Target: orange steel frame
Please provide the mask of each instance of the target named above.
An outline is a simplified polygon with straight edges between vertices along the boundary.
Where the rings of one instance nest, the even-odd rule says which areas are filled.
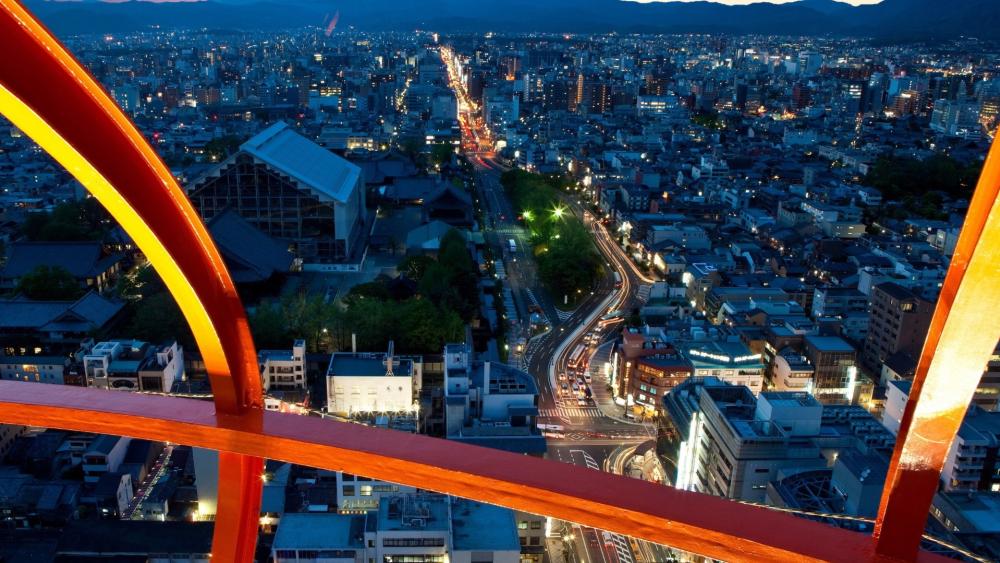
[[[17,382],[0,382],[0,422],[116,434],[220,450],[220,500],[215,524],[213,559],[249,563],[255,556],[264,457],[359,474],[580,523],[724,560],[936,561],[944,559],[919,549],[920,538],[945,457],[1000,333],[1000,324],[988,314],[1000,309],[1000,284],[995,283],[1000,256],[1000,142],[994,142],[978,185],[922,353],[892,461],[874,533],[871,537],[761,508],[563,464],[424,437],[295,415],[264,412],[254,347],[244,311],[228,273],[202,222],[162,161],[91,76],[33,15],[15,0],[0,0],[0,112],[35,140],[84,184],[125,228],[164,279],[192,327],[214,390],[214,402]]]

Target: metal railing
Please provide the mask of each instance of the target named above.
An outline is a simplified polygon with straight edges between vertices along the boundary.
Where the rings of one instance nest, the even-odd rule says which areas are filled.
[[[261,498],[263,458],[349,472],[567,520],[725,560],[784,561],[821,560],[855,561],[938,560],[942,557],[918,549],[945,456],[999,338],[1000,326],[993,315],[1000,307],[1000,289],[994,265],[1000,262],[1000,143],[995,142],[980,179],[938,303],[902,424],[872,537],[755,506],[519,455],[358,425],[264,411],[256,354],[241,302],[219,254],[198,215],[162,161],[95,80],[31,13],[15,0],[0,0],[0,51],[18,55],[0,57],[0,112],[72,173],[106,207],[157,269],[192,327],[212,385],[214,402],[19,382],[0,382],[0,422],[117,434],[220,450],[220,502],[215,523],[213,560],[240,562],[253,561]]]

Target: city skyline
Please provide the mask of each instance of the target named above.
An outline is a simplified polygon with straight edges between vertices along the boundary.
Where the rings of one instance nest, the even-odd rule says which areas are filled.
[[[58,39],[20,4],[0,0],[0,46],[20,56],[0,59],[0,559],[17,563],[128,560],[263,563],[666,563],[710,560],[994,560],[1000,557],[1000,331],[991,312],[1000,299],[994,279],[1000,216],[1000,57],[994,40],[960,34],[918,41],[889,39],[933,23],[890,10],[925,0],[898,0],[883,7],[681,6],[666,8],[609,3],[601,27],[579,32],[538,30],[567,3],[525,4],[508,12],[477,4],[459,21],[444,10],[414,31],[410,14],[303,8],[302,14],[249,3],[230,28],[201,23],[237,10],[219,3],[35,5]],[[812,33],[618,32],[653,14],[746,20],[741,25]],[[897,28],[870,35],[820,33],[823,10],[859,10]],[[941,17],[942,30],[971,30],[968,0]],[[595,15],[580,7],[559,21],[586,27]],[[66,31],[99,15],[111,31]],[[399,17],[375,30],[350,23]],[[499,20],[518,26],[481,29]]]

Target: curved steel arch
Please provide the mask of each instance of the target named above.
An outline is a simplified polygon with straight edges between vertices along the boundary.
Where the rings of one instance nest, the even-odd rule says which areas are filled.
[[[220,255],[203,224],[184,193],[160,158],[95,80],[55,38],[22,5],[12,0],[0,0],[0,112],[75,176],[110,212],[150,261],[183,311],[203,356],[215,398],[215,406],[220,413],[251,416],[262,409],[262,392],[257,360],[244,309]],[[220,492],[233,499],[219,505],[215,538],[221,560],[245,560],[252,555],[258,523],[245,515],[259,512],[263,460],[223,454],[220,458]]]
[[[204,357],[215,395],[214,409],[204,402],[0,381],[0,421],[117,434],[196,445],[220,450],[220,501],[212,555],[222,561],[253,561],[264,457],[366,475],[583,523],[718,558],[737,560],[935,560],[939,558],[918,550],[920,534],[943,462],[982,371],[1000,335],[1000,324],[982,314],[1000,309],[1000,284],[995,283],[1000,255],[1000,142],[995,142],[979,182],[920,361],[883,498],[875,535],[870,537],[736,503],[521,456],[387,431],[262,411],[261,384],[245,313],[221,258],[189,201],[153,150],[90,75],[36,19],[15,0],[0,0],[0,112],[36,141],[103,203],[148,257],[183,310]]]

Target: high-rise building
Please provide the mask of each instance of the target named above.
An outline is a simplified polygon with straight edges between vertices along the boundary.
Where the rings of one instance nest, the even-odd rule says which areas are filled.
[[[808,85],[801,82],[798,82],[793,85],[792,94],[792,104],[795,109],[802,109],[808,106],[811,101],[811,90]]]
[[[821,53],[805,51],[798,54],[798,69],[801,75],[805,77],[815,76],[819,71],[823,64],[824,57]]]
[[[882,364],[891,356],[898,352],[903,352],[914,358],[918,357],[928,329],[933,311],[933,304],[921,298],[911,291],[893,282],[886,282],[872,287],[870,298],[870,324],[862,354],[862,364],[873,373],[880,373]]]

